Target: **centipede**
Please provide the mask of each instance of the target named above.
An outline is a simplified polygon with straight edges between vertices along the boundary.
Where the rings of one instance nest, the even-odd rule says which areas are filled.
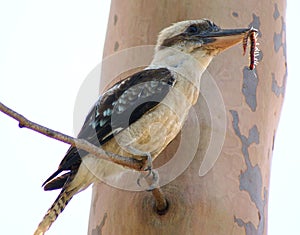
[[[258,43],[257,42],[257,30],[253,28],[253,29],[250,30],[249,33],[246,34],[243,39],[243,55],[245,55],[247,47],[248,41],[249,38],[250,42],[250,60],[249,69],[253,71],[258,62],[257,57],[259,54],[259,50],[257,47]]]

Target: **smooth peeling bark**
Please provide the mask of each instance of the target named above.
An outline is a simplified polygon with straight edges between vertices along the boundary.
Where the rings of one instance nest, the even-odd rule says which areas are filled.
[[[145,0],[131,1],[112,0],[104,53],[103,67],[100,85],[102,91],[115,79],[140,69],[150,63],[153,53],[153,48],[159,31],[174,22],[188,19],[209,18],[223,28],[238,28],[252,25],[259,30],[258,42],[261,52],[258,58],[259,63],[256,69],[252,71],[248,70],[249,61],[247,53],[242,58],[242,45],[234,47],[215,58],[208,68],[210,76],[203,78],[201,88],[204,94],[215,92],[216,88],[210,85],[211,77],[215,81],[225,104],[226,128],[225,141],[220,155],[213,167],[207,174],[199,177],[199,169],[212,142],[211,132],[219,128],[211,125],[215,117],[210,115],[212,110],[218,110],[218,106],[212,107],[205,96],[200,97],[195,109],[200,129],[200,140],[195,157],[184,172],[168,184],[162,187],[170,204],[168,213],[160,217],[153,208],[154,200],[150,192],[135,192],[117,189],[102,183],[94,184],[89,226],[89,234],[173,234],[227,234],[238,235],[267,234],[269,180],[274,138],[277,128],[284,95],[287,72],[286,64],[285,17],[286,1],[243,1],[238,3],[234,1],[211,1],[197,0],[177,1],[157,0],[149,1]],[[167,148],[156,161],[156,166],[161,165],[176,153],[180,144],[185,139],[193,138],[193,133],[187,133],[177,137]],[[186,126],[193,126],[193,119],[189,119]],[[145,46],[138,49],[138,54],[132,47]],[[190,153],[186,151],[182,158],[187,157]],[[127,54],[121,51],[128,49]]]

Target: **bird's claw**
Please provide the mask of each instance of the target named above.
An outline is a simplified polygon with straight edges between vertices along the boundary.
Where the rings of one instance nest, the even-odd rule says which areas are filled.
[[[145,165],[144,172],[141,173],[137,180],[137,184],[141,187],[142,187],[141,182],[142,179],[145,179],[149,185],[149,188],[147,188],[147,191],[151,191],[156,188],[158,187],[159,176],[157,171],[152,169],[153,165],[152,164],[152,158],[150,154],[148,153],[143,157],[146,157],[146,161]],[[149,179],[149,176],[152,175],[152,179]]]
[[[141,187],[142,187],[141,182],[142,179],[145,179],[149,185],[149,187],[145,190],[148,191],[152,191],[154,189],[158,187],[159,177],[159,175],[157,171],[155,170],[150,170],[149,172],[141,173],[137,180],[137,184]],[[149,176],[152,175],[152,177],[150,180]]]
[[[149,172],[149,176],[152,170],[153,165],[152,162],[152,158],[150,153],[146,153],[145,156],[143,156],[141,157],[145,158],[145,166],[144,171],[149,171],[150,173]]]
[[[159,181],[159,175],[157,171],[156,170],[152,170],[149,175],[152,174],[151,184],[149,186],[146,190],[147,191],[151,191],[156,188],[158,188],[159,184],[158,185]]]

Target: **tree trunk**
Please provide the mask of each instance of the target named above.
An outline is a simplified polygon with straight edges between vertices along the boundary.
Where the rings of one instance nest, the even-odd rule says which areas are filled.
[[[102,90],[118,76],[130,73],[147,65],[151,60],[154,47],[148,45],[155,45],[158,31],[174,22],[189,19],[209,18],[223,28],[233,28],[246,27],[251,25],[259,30],[258,40],[260,52],[258,67],[252,71],[248,69],[248,56],[242,57],[242,45],[235,47],[216,57],[208,68],[208,73],[203,77],[201,86],[202,96],[194,109],[200,132],[196,134],[200,140],[197,146],[195,156],[184,172],[167,184],[162,187],[169,202],[169,211],[164,215],[158,215],[153,208],[154,201],[150,192],[139,192],[123,190],[100,183],[94,185],[90,216],[89,231],[90,235],[103,234],[125,235],[138,234],[202,234],[206,235],[217,234],[247,234],[267,234],[268,200],[270,166],[275,135],[283,100],[287,73],[285,37],[285,14],[286,2],[282,0],[260,1],[226,1],[190,0],[182,1],[176,0],[130,1],[112,0],[104,53],[104,61],[102,69],[101,86]],[[185,136],[181,133],[156,160],[156,166],[161,166],[178,151],[180,144],[187,139],[187,147],[193,139],[196,131],[193,117],[189,118],[185,126]],[[211,102],[210,92],[215,94],[224,101],[225,106],[216,99],[217,105]],[[218,156],[218,147],[222,148],[216,163],[214,156],[206,156],[213,153]],[[124,55],[122,50],[143,45],[146,46],[128,50]],[[222,147],[222,132],[225,125],[224,134],[225,140]],[[190,152],[185,150],[182,158],[189,156]],[[166,172],[160,175],[163,180],[167,177]],[[219,97],[218,88],[221,92]]]

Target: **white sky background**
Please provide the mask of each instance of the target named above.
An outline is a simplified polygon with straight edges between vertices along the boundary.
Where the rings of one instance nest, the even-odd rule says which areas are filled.
[[[7,1],[1,0],[0,8],[0,101],[34,121],[73,136],[73,115],[74,103],[80,86],[88,74],[101,60],[110,1],[91,0],[87,1],[63,1],[13,0]],[[42,182],[56,169],[68,147],[64,144],[50,139],[26,129],[19,129],[16,122],[0,112],[1,168],[0,173],[1,193],[0,234],[32,234],[47,210],[58,195],[58,191],[44,192],[41,187]],[[288,44],[287,42],[289,74],[285,100],[280,124],[276,137],[275,152],[273,156],[271,187],[269,209],[269,235],[282,234],[300,234],[299,221],[300,199],[300,159],[298,147],[298,138],[300,114],[298,110],[300,95],[299,89],[300,81],[296,75],[296,59],[299,39],[297,34],[298,28],[297,22],[300,6],[299,1],[289,1],[287,17]],[[91,196],[91,188],[75,196],[47,234],[86,234],[87,230]]]
[[[73,136],[73,116],[74,104],[79,88],[88,74],[101,60],[107,22],[109,11],[110,1],[91,0],[87,1],[69,1],[11,0],[7,1],[1,0],[0,6],[0,101],[34,121]],[[1,193],[0,234],[32,234],[40,221],[60,191],[44,192],[40,185],[57,167],[69,146],[25,129],[19,129],[15,121],[0,113],[1,165],[0,175]],[[86,234],[87,232],[91,195],[91,187],[89,189],[73,198],[66,210],[53,225],[47,235],[65,234]],[[91,107],[87,107],[86,114]]]

